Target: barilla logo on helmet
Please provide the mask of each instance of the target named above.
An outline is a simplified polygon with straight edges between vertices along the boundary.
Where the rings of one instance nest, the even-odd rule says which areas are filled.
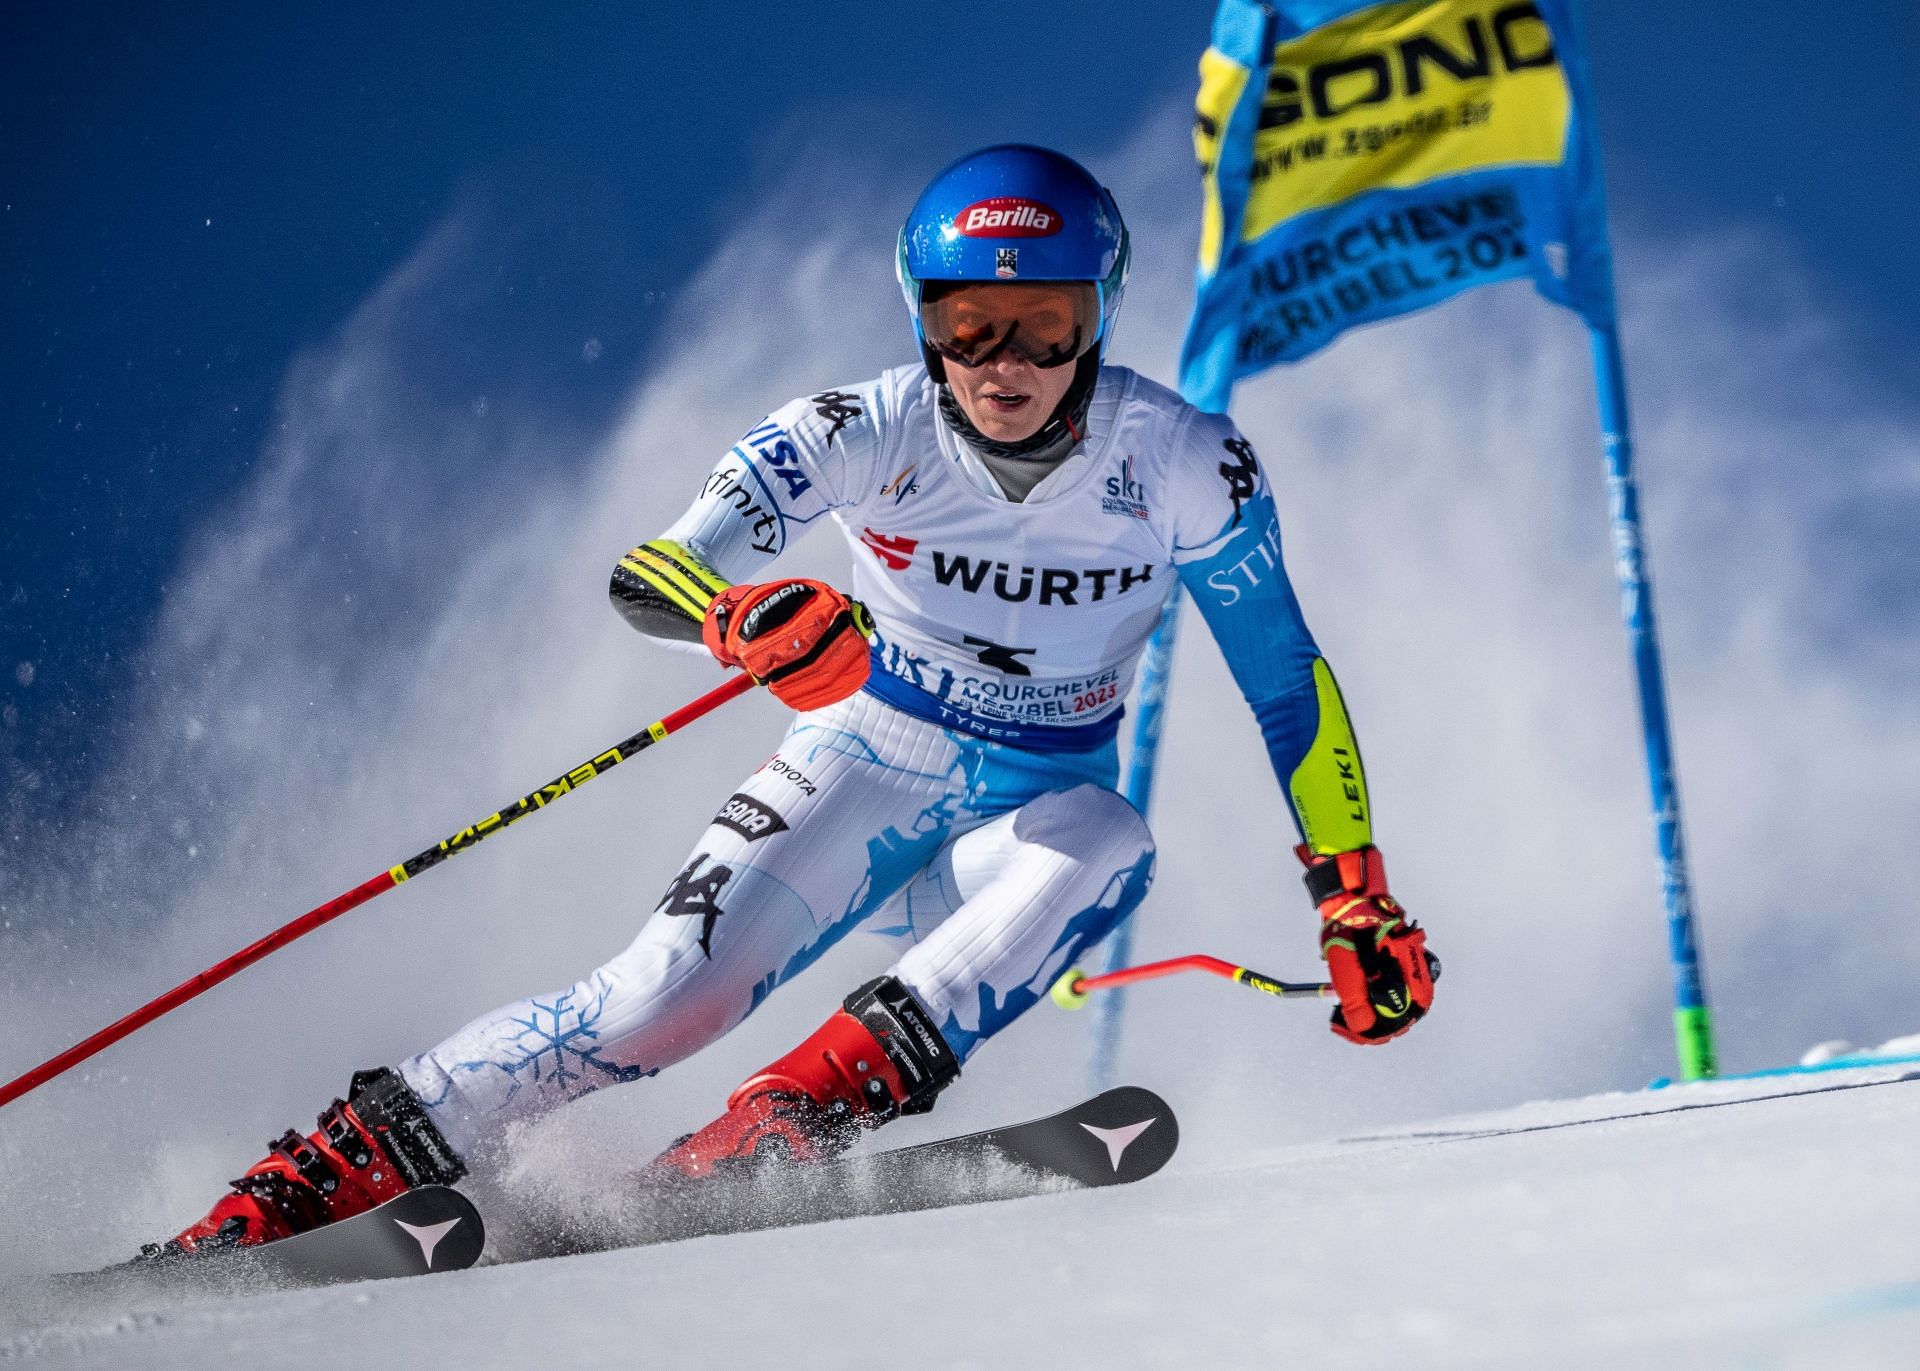
[[[957,232],[969,237],[1040,237],[1054,235],[1061,230],[1063,219],[1058,211],[1043,203],[1021,197],[999,196],[975,202],[958,212],[954,221]]]

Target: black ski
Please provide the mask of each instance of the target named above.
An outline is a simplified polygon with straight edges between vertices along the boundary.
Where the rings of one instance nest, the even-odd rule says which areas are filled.
[[[603,1201],[572,1212],[543,1214],[508,1244],[533,1257],[675,1241],[692,1237],[987,1202],[1056,1191],[1127,1184],[1146,1178],[1164,1166],[1176,1149],[1180,1131],[1172,1109],[1152,1091],[1131,1086],[1112,1089],[1065,1110],[1039,1119],[860,1156],[697,1181],[633,1180],[612,1190]]]
[[[698,1181],[669,1182],[636,1178],[605,1193],[597,1202],[521,1217],[503,1243],[510,1260],[670,1242],[692,1237],[971,1204],[1067,1190],[1128,1184],[1151,1176],[1173,1156],[1180,1135],[1174,1113],[1162,1098],[1142,1087],[1118,1087],[1045,1118],[839,1160]],[[59,1279],[62,1286],[90,1291],[120,1284],[161,1282],[211,1294],[426,1274],[466,1268],[479,1260],[486,1232],[469,1199],[447,1186],[418,1187],[362,1215],[269,1244],[199,1257],[145,1260]]]
[[[61,1287],[94,1289],[122,1284],[163,1284],[221,1293],[420,1275],[464,1268],[478,1261],[486,1237],[481,1217],[467,1197],[449,1187],[429,1185],[415,1188],[363,1214],[275,1242],[227,1251],[137,1260],[100,1271],[57,1278]]]
[[[415,1188],[359,1216],[249,1250],[237,1258],[260,1269],[269,1278],[304,1284],[412,1276],[473,1266],[481,1254],[486,1232],[479,1212],[463,1194],[446,1186],[427,1185]]]

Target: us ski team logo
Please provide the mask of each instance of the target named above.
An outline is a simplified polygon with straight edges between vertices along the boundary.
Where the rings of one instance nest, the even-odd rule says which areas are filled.
[[[904,469],[890,481],[881,487],[879,494],[883,496],[892,495],[894,503],[898,505],[905,497],[918,493],[920,488],[914,478],[918,465],[916,463]]]

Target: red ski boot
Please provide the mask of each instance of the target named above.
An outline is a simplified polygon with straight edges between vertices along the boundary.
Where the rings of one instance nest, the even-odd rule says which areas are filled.
[[[887,976],[863,986],[799,1047],[747,1080],[730,1095],[726,1114],[681,1140],[654,1161],[648,1171],[704,1178],[717,1170],[782,1162],[810,1162],[840,1155],[864,1129],[874,1128],[900,1114],[927,1112],[940,1090],[959,1076],[959,1063],[930,1017],[898,980]]]
[[[413,1093],[394,1070],[382,1068],[353,1075],[347,1101],[336,1099],[319,1117],[319,1130],[305,1139],[292,1129],[270,1144],[268,1156],[231,1183],[232,1192],[219,1200],[208,1215],[166,1243],[145,1245],[143,1258],[197,1254],[272,1241],[361,1213],[422,1183],[451,1184],[467,1172],[431,1122]]]

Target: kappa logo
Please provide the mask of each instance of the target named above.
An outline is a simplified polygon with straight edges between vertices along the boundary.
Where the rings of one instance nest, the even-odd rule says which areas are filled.
[[[902,471],[880,489],[879,494],[883,496],[891,494],[894,498],[894,502],[897,506],[906,496],[919,493],[918,483],[913,479],[918,467],[917,463]]]
[[[708,853],[702,852],[696,854],[670,884],[656,912],[664,912],[671,917],[699,917],[703,920],[698,942],[704,954],[711,960],[711,941],[716,921],[724,912],[718,902],[720,892],[732,878],[734,873],[731,867],[716,862],[702,873],[699,868],[709,860]]]
[[[825,440],[828,447],[832,446],[835,437],[850,420],[860,417],[863,413],[856,395],[835,391],[828,391],[810,398],[808,402],[814,405],[819,416],[831,422]]]
[[[915,538],[880,534],[866,526],[862,532],[861,542],[889,569],[897,572],[906,570],[911,562],[919,541]]]
[[[751,842],[788,829],[787,821],[767,805],[743,793],[736,792],[723,805],[714,818],[714,823],[732,830]]]
[[[955,230],[964,237],[1027,238],[1052,236],[1060,232],[1064,222],[1061,214],[1050,206],[1038,201],[1016,196],[996,196],[976,202],[962,209],[955,217]]]
[[[427,1268],[431,1270],[434,1251],[445,1236],[463,1220],[458,1217],[435,1224],[416,1225],[396,1218],[392,1221],[411,1236],[421,1248],[423,1260]]]
[[[1242,518],[1242,505],[1256,494],[1257,463],[1252,446],[1245,438],[1223,439],[1223,448],[1238,461],[1231,463],[1222,462],[1217,469],[1227,483],[1229,496],[1233,504],[1232,526],[1238,526]]]
[[[1158,1120],[1153,1116],[1141,1122],[1114,1128],[1103,1128],[1082,1122],[1080,1126],[1092,1135],[1106,1147],[1114,1173],[1119,1174],[1122,1159],[1127,1149]]]

